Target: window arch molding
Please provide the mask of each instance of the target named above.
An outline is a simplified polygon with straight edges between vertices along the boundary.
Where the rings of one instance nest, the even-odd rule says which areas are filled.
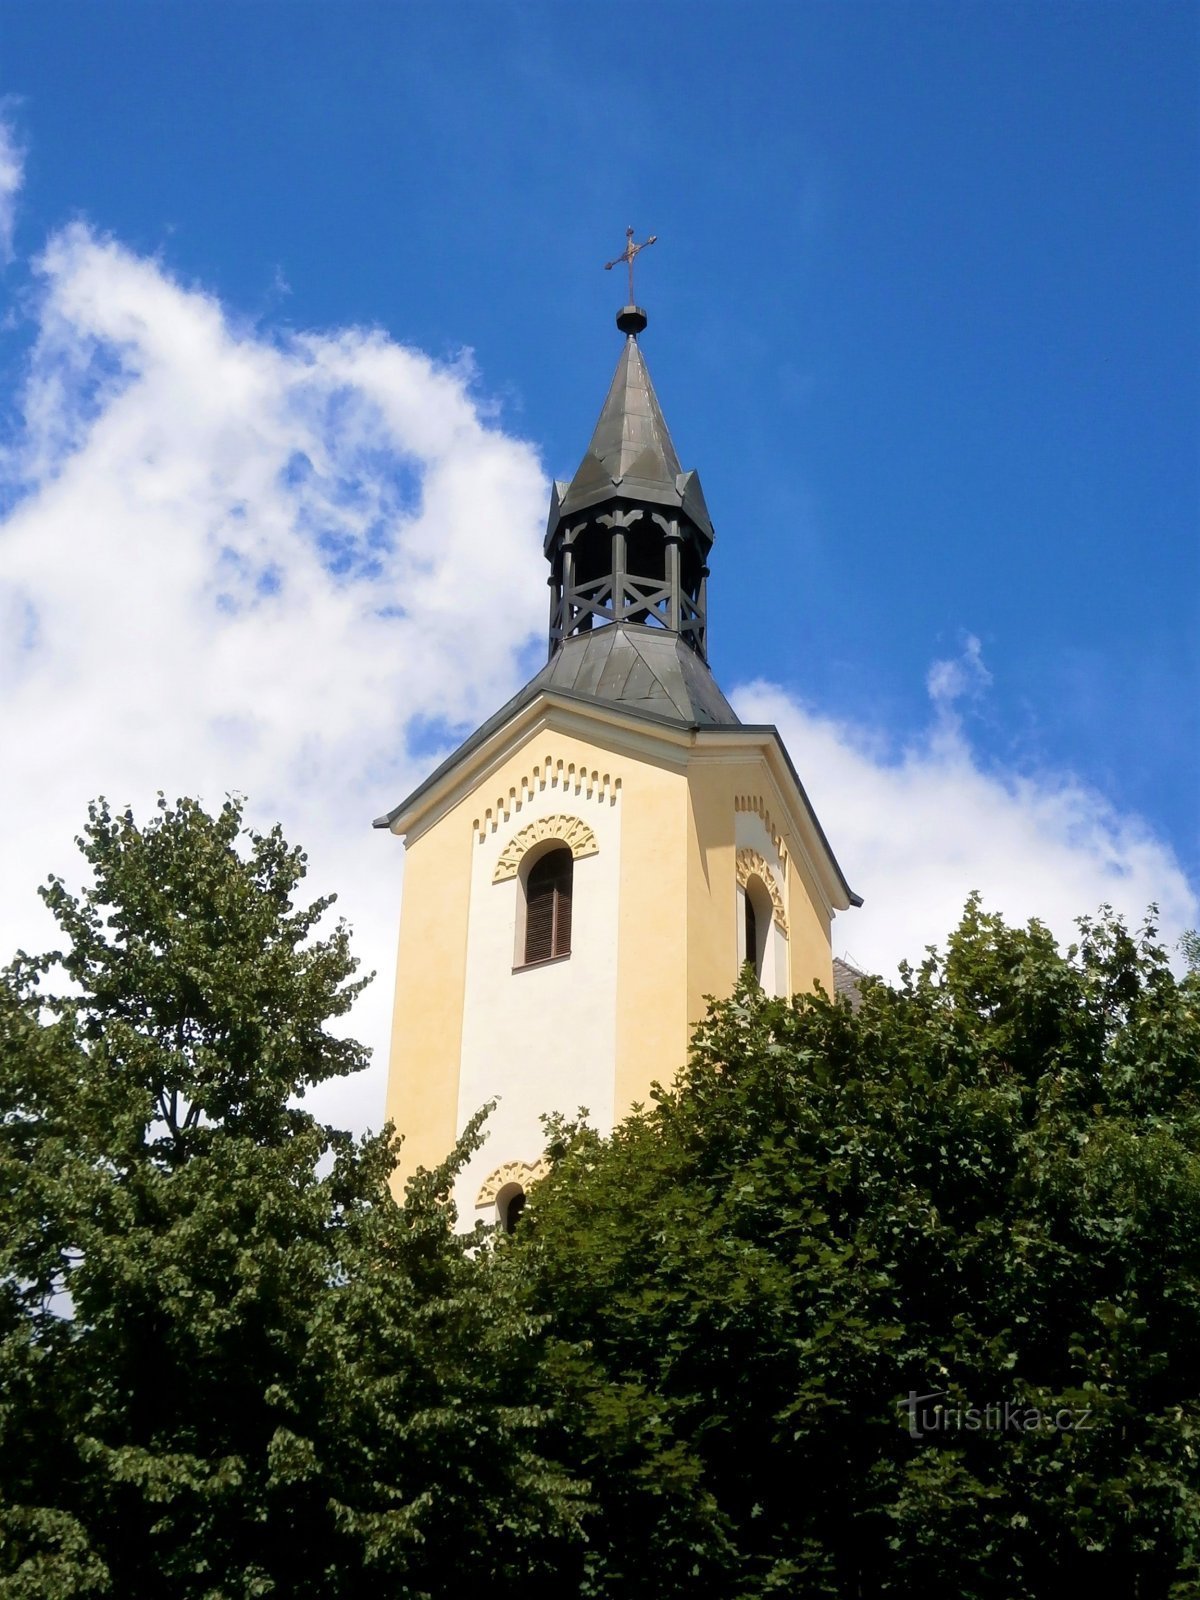
[[[773,919],[783,936],[788,938],[788,926],[783,897],[775,874],[767,860],[756,850],[743,847],[736,850],[736,876],[739,886],[745,888],[751,877],[757,877],[762,883],[770,901],[767,917]]]
[[[528,848],[520,859],[516,875],[518,881],[523,887],[527,885],[530,872],[545,856],[557,850],[569,850],[574,860],[574,853],[565,839],[550,836],[539,840]]]
[[[592,828],[580,817],[560,813],[537,819],[520,830],[511,838],[499,857],[493,875],[493,883],[499,883],[518,877],[532,850],[541,845],[560,845],[570,849],[573,859],[578,859],[598,853],[598,844]]]
[[[492,1207],[492,1220],[509,1232],[513,1231],[532,1186],[548,1173],[549,1163],[544,1156],[533,1162],[507,1161],[484,1178],[477,1195],[476,1208]],[[513,1212],[514,1202],[518,1202],[515,1216]]]
[[[543,1156],[532,1162],[513,1160],[507,1161],[492,1171],[482,1182],[477,1194],[476,1207],[482,1207],[496,1203],[502,1189],[509,1183],[528,1191],[529,1186],[546,1175],[549,1170],[548,1160]]]

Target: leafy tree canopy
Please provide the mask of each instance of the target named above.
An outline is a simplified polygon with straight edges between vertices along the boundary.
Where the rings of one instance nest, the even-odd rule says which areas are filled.
[[[363,1048],[330,1029],[361,987],[344,925],[319,932],[329,902],[299,903],[305,860],[278,833],[247,830],[235,801],[214,816],[183,800],[140,825],[97,804],[81,842],[93,879],[79,896],[53,879],[44,893],[64,936],[60,955],[18,959],[0,975],[0,1600],[202,1600],[488,1596],[756,1600],[767,1595],[1022,1600],[1092,1589],[1151,1600],[1200,1595],[1200,1102],[1200,973],[1176,979],[1148,927],[1135,936],[1106,913],[1064,954],[1039,924],[1014,931],[973,902],[949,944],[892,988],[869,984],[858,1012],[820,996],[770,1000],[749,980],[709,1012],[687,1071],[608,1139],[566,1122],[551,1126],[552,1166],[511,1239],[455,1234],[448,1192],[482,1119],[442,1166],[391,1199],[392,1134],[355,1141],[303,1108],[308,1088],[364,1064]]]
[[[1044,926],[1011,929],[972,901],[944,956],[933,953],[895,989],[868,984],[859,1012],[816,995],[789,1003],[766,998],[748,978],[730,1002],[713,1006],[682,1080],[605,1140],[579,1125],[552,1128],[555,1161],[497,1266],[519,1283],[554,1335],[542,1378],[560,1418],[562,1452],[592,1484],[591,1541],[559,1592],[623,1597],[906,1596],[1007,1600],[1094,1591],[1148,1598],[1200,1594],[1200,1100],[1200,979],[1176,980],[1150,926],[1135,937],[1107,912],[1063,955]]]
[[[43,894],[66,940],[58,957],[20,958],[0,977],[0,1596],[17,1600],[108,1594],[126,1600],[360,1596],[369,1582],[385,1595],[457,1596],[482,1586],[502,1595],[538,1571],[539,1552],[573,1524],[575,1493],[538,1454],[539,1413],[529,1403],[527,1314],[448,1224],[448,1186],[479,1132],[476,1122],[446,1166],[413,1182],[402,1207],[388,1193],[395,1152],[390,1132],[358,1142],[316,1120],[297,1103],[311,1086],[366,1064],[362,1046],[329,1030],[362,987],[344,925],[315,936],[329,899],[297,904],[306,859],[279,834],[247,831],[236,800],[212,817],[193,801],[160,805],[148,826],[96,804],[81,842],[93,882],[80,896],[53,879]]]

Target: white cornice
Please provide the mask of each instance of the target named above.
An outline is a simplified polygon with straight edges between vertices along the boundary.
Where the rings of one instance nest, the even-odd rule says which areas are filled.
[[[546,730],[595,742],[598,726],[604,729],[607,745],[614,751],[667,764],[684,771],[692,745],[692,730],[651,724],[645,718],[623,716],[607,706],[571,700],[545,690],[441,777],[435,785],[417,792],[412,804],[393,818],[389,830],[405,837],[407,843],[413,843],[469,793],[482,784],[507,760],[514,746],[530,736]]]
[[[517,744],[545,730],[593,742],[599,738],[607,749],[683,771],[692,763],[732,764],[756,753],[765,758],[771,793],[767,799],[782,819],[790,847],[803,861],[829,912],[847,909],[852,901],[835,860],[789,760],[777,729],[767,725],[717,725],[699,728],[678,727],[623,712],[619,707],[543,691],[449,770],[434,784],[417,792],[410,806],[395,815],[389,828],[411,845],[503,764]]]

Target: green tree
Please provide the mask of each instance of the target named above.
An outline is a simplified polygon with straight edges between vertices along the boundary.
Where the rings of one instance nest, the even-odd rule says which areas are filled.
[[[366,1051],[328,1028],[362,988],[344,924],[320,939],[314,929],[331,901],[295,904],[306,858],[279,834],[247,831],[234,800],[213,817],[189,801],[161,805],[147,827],[97,804],[80,843],[94,880],[79,897],[53,879],[43,894],[66,940],[58,957],[19,958],[0,979],[0,1597],[46,1600],[105,1593],[123,1599],[358,1596],[369,1583],[387,1597],[510,1593],[538,1572],[538,1551],[573,1524],[575,1491],[539,1454],[540,1415],[526,1403],[536,1344],[523,1302],[492,1274],[478,1240],[455,1235],[447,1195],[455,1170],[478,1136],[478,1121],[445,1166],[414,1181],[402,1206],[388,1193],[396,1146],[389,1132],[359,1141],[316,1120],[299,1103],[312,1086],[365,1065]]]
[[[1042,925],[1013,930],[972,901],[944,956],[933,953],[895,989],[869,983],[859,1013],[817,995],[781,1003],[745,981],[732,1001],[713,1006],[682,1080],[605,1140],[577,1125],[552,1127],[553,1165],[497,1263],[552,1325],[544,1379],[560,1417],[563,1450],[593,1486],[588,1545],[557,1592],[636,1597],[891,1596],[1008,1600],[1094,1591],[1147,1599],[1200,1594],[1200,978],[1175,979],[1150,927],[1135,937],[1106,911],[1064,955]]]

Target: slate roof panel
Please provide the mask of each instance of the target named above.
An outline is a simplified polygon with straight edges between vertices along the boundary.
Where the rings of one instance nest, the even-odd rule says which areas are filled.
[[[623,497],[684,511],[711,545],[713,531],[696,472],[683,472],[637,340],[631,335],[626,341],[588,448],[570,484],[555,483],[546,543],[560,520],[620,493]]]

